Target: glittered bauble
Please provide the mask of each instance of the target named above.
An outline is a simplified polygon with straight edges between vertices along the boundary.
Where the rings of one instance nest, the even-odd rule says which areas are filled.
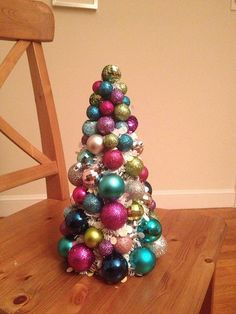
[[[73,191],[72,195],[73,199],[76,204],[82,204],[87,194],[86,189],[84,187],[80,186],[79,186],[77,187],[76,187]]]
[[[113,200],[118,198],[124,193],[125,189],[125,185],[124,181],[119,175],[113,174],[107,174],[103,176],[99,182],[98,190],[100,196],[106,199],[110,199]]]
[[[115,148],[118,144],[118,137],[114,134],[110,133],[112,134],[107,134],[103,139],[103,143],[106,148],[110,149]]]
[[[99,245],[98,247],[99,251],[99,253],[103,256],[107,256],[111,254],[112,254],[113,250],[113,246],[109,240],[103,240]]]
[[[139,175],[139,178],[141,182],[145,182],[147,179],[149,174],[148,169],[144,166],[142,170]]]
[[[138,125],[138,121],[136,117],[134,116],[130,116],[127,121],[128,127],[128,133],[132,133],[135,132],[136,128],[137,130]]]
[[[101,277],[108,283],[115,284],[119,282],[125,277],[128,275],[128,264],[125,258],[120,254],[116,252],[115,252],[110,255],[106,256],[103,260],[101,271]]]
[[[144,213],[144,210],[142,205],[137,202],[134,201],[128,209],[128,220],[132,221],[136,220],[140,220],[142,217]]]
[[[83,170],[78,167],[77,164],[75,164],[71,166],[68,171],[68,178],[71,184],[75,185],[73,186],[77,186],[81,183],[82,173],[83,175]]]
[[[115,88],[115,90],[114,88],[110,96],[110,98],[111,102],[116,105],[117,104],[121,104],[124,97],[124,95],[120,89]]]
[[[86,215],[83,210],[78,208],[79,209],[73,210],[65,217],[65,221],[66,225],[72,233],[77,234],[82,234],[87,230],[88,226],[88,219]]]
[[[103,136],[102,136],[98,134],[93,134],[95,135],[90,136],[87,141],[87,148],[92,154],[96,155],[102,152],[103,148],[104,148],[103,143]]]
[[[69,266],[73,268],[74,270],[78,272],[82,272],[88,270],[92,265],[95,260],[95,257],[92,250],[83,244],[78,244],[74,246],[73,246],[69,252],[68,255],[68,262]]]
[[[89,227],[91,228],[88,228],[84,235],[84,241],[87,247],[91,248],[95,248],[103,239],[103,235],[102,231],[94,227]]]
[[[160,237],[162,232],[162,228],[160,223],[157,219],[151,218],[148,221],[144,219],[142,219],[142,220],[138,227],[137,231],[145,235],[141,238],[141,242],[146,243],[148,243],[156,241]]]
[[[150,183],[146,181],[145,183],[144,181],[145,188],[145,192],[150,194],[151,196],[152,194],[152,187]]]
[[[129,252],[130,251],[132,247],[133,241],[129,236],[125,236],[127,237],[118,237],[117,240],[116,244],[114,246],[115,250],[121,254],[125,254]]]
[[[101,96],[94,93],[90,96],[89,101],[89,103],[93,106],[99,106],[100,102],[101,102],[102,98]]]
[[[58,242],[57,248],[58,250],[59,255],[63,257],[67,257],[69,251],[72,247],[74,242],[73,240],[65,238],[64,236],[63,238],[61,238]]]
[[[124,163],[124,159],[122,153],[117,149],[113,150],[108,150],[108,151],[104,153],[103,160],[104,165],[109,169],[112,170],[116,170],[120,168],[123,164]]]
[[[124,96],[123,101],[124,104],[128,106],[130,105],[130,98],[126,96]]]
[[[94,159],[94,155],[89,151],[86,149],[84,149],[80,151],[77,156],[77,161],[83,163],[90,165],[91,164],[94,162],[93,157]]]
[[[145,192],[144,185],[140,182],[137,180],[131,180],[127,182],[126,187],[126,193],[128,193],[128,195],[129,199],[133,199],[133,200],[137,199],[141,199]]]
[[[101,114],[99,108],[96,106],[89,106],[87,109],[86,113],[88,118],[93,121],[97,121],[100,118]]]
[[[101,200],[102,199],[100,199],[92,193],[88,193],[83,202],[83,207],[86,212],[90,214],[95,214],[99,213],[101,209],[103,204]]]
[[[167,242],[163,235],[158,240],[146,245],[155,255],[158,258],[165,254],[167,251]]]
[[[86,121],[85,121],[82,127],[82,130],[83,134],[88,135],[86,136],[90,136],[96,133],[97,131],[97,123],[96,121],[92,121],[88,120]]]
[[[85,169],[82,176],[83,185],[88,188],[91,188],[95,186],[99,175],[96,171],[91,168],[87,169]]]
[[[107,81],[103,81],[100,86],[98,90],[99,95],[100,95],[105,98],[109,97],[113,89],[113,88],[111,83]]]
[[[102,78],[104,81],[108,81],[112,83],[113,83],[117,81],[121,78],[121,73],[119,67],[115,65],[106,65],[102,71]]]
[[[131,114],[131,112],[128,106],[124,104],[120,104],[116,106],[114,111],[115,117],[118,120],[122,121],[126,121],[129,117]]]
[[[113,230],[116,230],[120,228],[124,225],[127,220],[127,209],[120,203],[115,201],[113,202],[107,203],[107,204],[103,206],[101,213],[101,220],[105,227],[105,228]]]
[[[111,117],[105,116],[103,117],[102,117],[98,120],[97,124],[97,128],[99,132],[103,135],[109,134],[110,133],[114,130],[115,124],[114,120]]]
[[[137,157],[133,157],[132,159],[126,162],[125,167],[126,173],[132,176],[139,176],[144,166],[142,161],[141,159]]]
[[[149,248],[145,247],[138,247],[131,252],[130,257],[130,261],[131,265],[134,269],[136,274],[143,275],[148,273],[154,269],[156,262],[156,257],[155,255]]]
[[[61,224],[59,229],[61,234],[65,236],[70,236],[71,234],[71,232],[67,226],[66,225],[64,220]]]
[[[141,155],[143,151],[144,147],[144,145],[142,141],[135,141],[133,147],[133,151],[136,152],[137,156]]]
[[[126,94],[128,89],[127,85],[123,82],[119,82],[121,81],[117,82],[113,85],[113,86],[118,89],[121,90],[124,95]]]
[[[133,145],[133,141],[132,137],[127,134],[122,134],[119,138],[118,147],[120,150],[125,152],[130,150],[131,149]]]
[[[94,93],[97,93],[100,86],[102,82],[100,79],[99,81],[95,81],[92,86],[92,91],[93,89]]]
[[[108,100],[103,100],[105,101],[102,101],[99,108],[100,108],[100,111],[103,116],[109,116],[113,113],[114,109],[114,107],[113,103]]]

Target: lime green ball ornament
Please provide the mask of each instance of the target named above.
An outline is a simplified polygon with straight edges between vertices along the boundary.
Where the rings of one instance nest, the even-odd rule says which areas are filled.
[[[125,185],[124,181],[119,175],[113,174],[107,174],[102,177],[99,183],[98,189],[99,193],[100,196],[106,199],[114,200],[117,199],[124,193],[125,189]]]
[[[126,173],[132,176],[139,176],[144,166],[144,165],[141,159],[137,157],[133,157],[132,159],[127,161],[125,165],[125,167]]]
[[[59,255],[63,257],[67,257],[68,253],[72,247],[73,245],[73,241],[68,239],[64,237],[62,238],[58,241],[58,243],[57,247]]]
[[[104,137],[103,142],[103,143],[105,147],[110,149],[115,148],[118,144],[118,138],[115,134],[109,133],[111,134],[108,134]]]
[[[155,266],[156,262],[156,257],[155,255],[149,248],[145,247],[138,247],[131,252],[130,257],[130,261],[131,265],[134,269],[136,274],[143,275],[144,275],[152,271]]]
[[[120,104],[116,106],[114,112],[116,120],[117,119],[121,121],[126,121],[129,117],[131,114],[131,112],[128,106],[124,104]]]

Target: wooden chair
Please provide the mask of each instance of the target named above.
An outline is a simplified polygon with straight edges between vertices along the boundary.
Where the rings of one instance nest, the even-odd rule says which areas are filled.
[[[195,213],[160,210],[159,215],[162,221],[164,233],[169,243],[168,253],[158,261],[157,266],[153,272],[143,278],[130,278],[126,283],[115,286],[109,286],[94,278],[66,273],[64,263],[60,260],[56,251],[56,245],[60,236],[58,227],[63,219],[62,211],[69,201],[68,185],[61,142],[54,104],[41,42],[52,41],[54,32],[53,14],[47,6],[40,2],[25,0],[0,0],[0,38],[17,41],[0,67],[0,83],[1,87],[22,54],[27,52],[34,92],[42,141],[43,153],[37,149],[1,118],[1,131],[12,141],[38,162],[39,165],[1,176],[0,187],[2,191],[46,176],[47,199],[1,220],[0,225],[0,313],[53,313],[57,314],[76,313],[150,313],[173,314],[210,313],[216,260],[222,242],[225,226],[221,219],[201,216]]]

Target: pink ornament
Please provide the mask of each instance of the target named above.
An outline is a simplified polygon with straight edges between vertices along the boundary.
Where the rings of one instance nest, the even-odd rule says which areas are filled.
[[[102,82],[103,81],[95,81],[92,86],[92,88],[95,94],[96,93],[97,93],[98,90]]]
[[[111,170],[115,170],[119,168],[123,165],[124,161],[124,159],[122,153],[117,149],[115,150],[108,150],[108,151],[104,153],[103,160],[104,165],[109,169]]]
[[[80,186],[76,187],[73,191],[72,195],[75,203],[78,204],[82,204],[86,195],[87,195],[86,190],[84,187]]]
[[[110,99],[114,104],[121,104],[124,97],[124,95],[120,89],[115,88],[115,90],[114,88],[111,94]]]
[[[105,117],[101,117],[98,121],[97,124],[97,128],[99,132],[103,135],[109,134],[110,133],[114,130],[115,126],[115,124],[114,120],[110,117],[104,116]]]
[[[99,253],[103,256],[105,256],[110,255],[113,251],[113,246],[110,241],[106,240],[103,240],[99,245],[98,250],[99,248]]]
[[[64,220],[61,224],[59,229],[61,234],[65,236],[67,236],[71,235],[71,233],[68,227],[66,225]]]
[[[99,108],[102,115],[104,116],[108,116],[112,114],[114,110],[114,106],[113,103],[107,100],[103,100],[105,101],[102,101]]]
[[[127,209],[120,203],[115,201],[113,202],[108,203],[102,208],[101,215],[101,220],[105,227],[112,230],[116,230],[120,228],[124,225],[127,220]]]
[[[114,247],[115,247],[115,250],[121,254],[125,254],[129,252],[131,250],[133,242],[131,238],[128,236],[126,237],[121,237],[117,238],[117,241]]]
[[[156,208],[156,203],[153,199],[149,207],[150,210],[155,210]]]
[[[144,166],[139,176],[141,182],[145,182],[147,180],[149,173],[148,169]]]
[[[130,116],[126,122],[128,125],[128,132],[129,134],[134,132],[137,129],[138,125],[138,121],[136,117],[134,116]]]
[[[68,254],[68,262],[69,266],[73,268],[76,271],[80,272],[88,270],[92,265],[95,260],[95,257],[92,250],[84,245],[85,244],[77,244],[71,248]]]
[[[83,135],[81,139],[81,143],[84,145],[86,145],[87,141],[89,137],[85,135]]]

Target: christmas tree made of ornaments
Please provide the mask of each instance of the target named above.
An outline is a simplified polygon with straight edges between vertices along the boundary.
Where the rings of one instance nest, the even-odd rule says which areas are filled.
[[[130,98],[126,96],[127,90],[127,85],[120,81],[121,73],[118,67],[114,65],[107,65],[102,72],[102,80],[97,81],[92,85],[93,92],[89,99],[90,104],[87,110],[87,118],[82,127],[82,148],[77,155],[77,162],[71,166],[68,172],[68,179],[74,186],[72,205],[64,209],[64,220],[60,226],[60,230],[63,236],[58,243],[58,253],[67,260],[68,265],[67,272],[73,271],[90,276],[99,275],[105,282],[115,284],[119,282],[125,282],[128,276],[142,276],[153,270],[157,259],[166,252],[167,244],[162,234],[162,227],[155,213],[156,204],[152,197],[152,186],[147,182],[148,170],[144,165],[140,156],[143,150],[143,144],[138,138],[135,132],[138,126],[138,119],[130,113]]]

